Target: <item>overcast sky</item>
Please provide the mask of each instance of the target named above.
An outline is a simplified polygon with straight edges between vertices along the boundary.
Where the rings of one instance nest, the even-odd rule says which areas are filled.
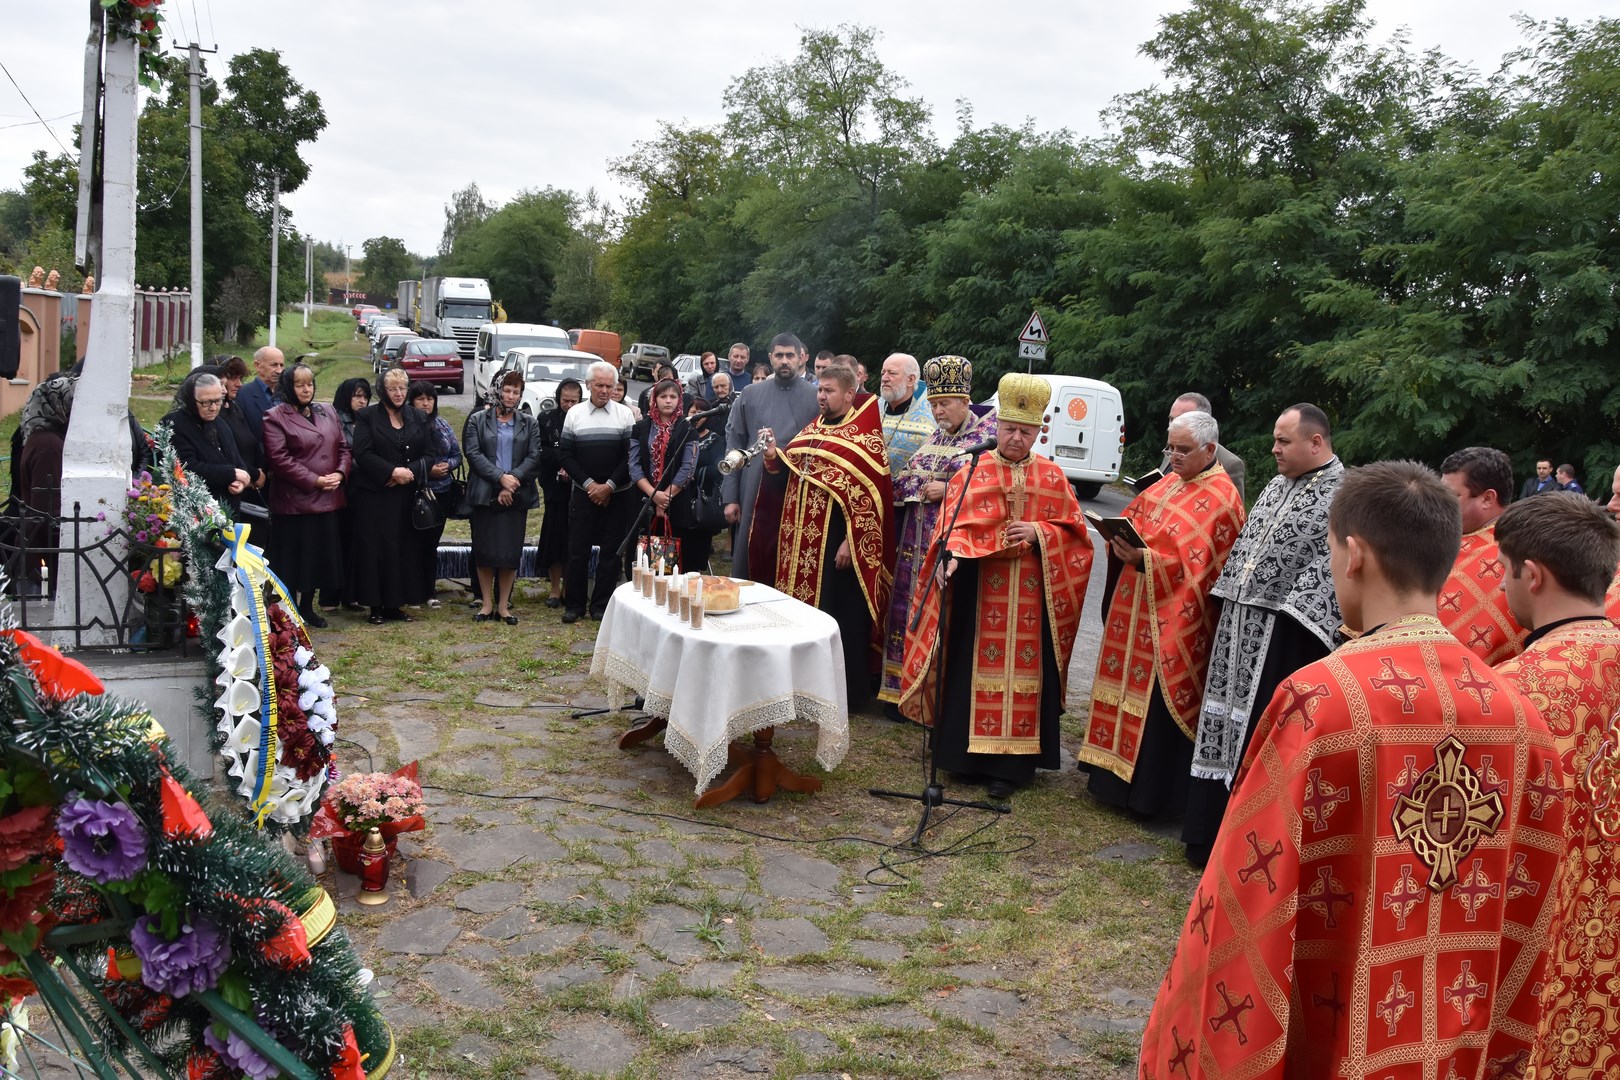
[[[436,251],[449,195],[472,180],[496,203],[527,187],[597,188],[617,202],[623,197],[606,164],[655,132],[658,121],[709,125],[722,119],[722,93],[735,74],[795,52],[801,28],[860,22],[881,32],[880,58],[934,109],[936,134],[951,136],[957,99],[970,101],[977,120],[1099,134],[1099,113],[1114,96],[1150,85],[1159,73],[1137,50],[1178,2],[1033,2],[1010,7],[957,0],[881,2],[787,0],[774,6],[723,0],[678,5],[642,0],[574,4],[507,0],[466,3],[420,0],[283,0],[270,4],[225,0],[166,0],[168,38],[220,47],[210,70],[222,75],[226,58],[256,46],[280,50],[294,78],[320,95],[330,123],[318,142],[304,150],[313,176],[286,201],[299,228],[323,240],[358,247],[368,236],[396,235],[418,254]],[[1405,25],[1416,48],[1434,47],[1486,71],[1522,40],[1513,14],[1584,21],[1613,8],[1593,0],[1369,0],[1378,39]],[[65,146],[79,113],[87,3],[47,0],[7,24],[0,60]],[[0,76],[0,187],[17,187],[33,150],[59,148],[9,80]]]

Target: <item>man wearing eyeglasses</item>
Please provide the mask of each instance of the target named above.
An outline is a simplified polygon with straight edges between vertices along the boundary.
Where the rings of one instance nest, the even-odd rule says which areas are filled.
[[[1145,818],[1180,812],[1188,793],[1193,746],[1219,608],[1210,593],[1246,520],[1242,498],[1217,459],[1219,427],[1207,412],[1188,410],[1169,422],[1167,455],[1171,471],[1136,498],[1123,512],[1147,547],[1137,547],[1116,533],[1109,545],[1111,596],[1105,599],[1104,637],[1099,654],[1081,762],[1093,766],[1087,787],[1098,800]]]
[[[1241,500],[1245,495],[1246,466],[1241,457],[1218,443],[1215,449],[1216,457],[1234,486]],[[1178,396],[1171,404],[1168,417],[1171,422],[1183,415],[1196,411],[1213,415],[1213,410],[1210,400],[1201,393],[1189,391]],[[1160,471],[1166,475],[1171,473],[1172,467],[1167,451],[1160,466]]]
[[[793,333],[782,333],[773,338],[768,352],[773,375],[765,381],[744,386],[726,422],[727,450],[744,450],[755,444],[762,431],[771,430],[776,443],[784,446],[821,412],[816,387],[801,377],[809,355],[802,342]],[[721,487],[727,521],[736,528],[733,538],[733,576],[774,583],[775,558],[767,556],[754,565],[747,548],[753,522],[762,511],[757,507],[763,468],[760,458],[726,476]],[[781,499],[779,494],[767,499],[763,513],[780,519]]]

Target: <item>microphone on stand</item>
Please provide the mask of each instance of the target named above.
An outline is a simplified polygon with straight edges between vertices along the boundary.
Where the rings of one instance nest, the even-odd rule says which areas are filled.
[[[985,452],[995,449],[997,445],[997,440],[994,436],[990,438],[968,447],[958,449],[958,453],[965,455],[976,457]]]

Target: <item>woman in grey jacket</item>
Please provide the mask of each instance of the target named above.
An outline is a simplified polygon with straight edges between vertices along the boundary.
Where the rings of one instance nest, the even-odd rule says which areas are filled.
[[[512,370],[491,387],[490,406],[468,417],[463,431],[463,448],[468,464],[467,502],[471,510],[472,555],[481,588],[482,608],[474,619],[482,623],[498,617],[510,626],[519,622],[509,607],[514,577],[521,557],[528,511],[539,504],[537,479],[541,466],[541,447],[537,423],[531,415],[517,411],[523,388],[523,374]]]

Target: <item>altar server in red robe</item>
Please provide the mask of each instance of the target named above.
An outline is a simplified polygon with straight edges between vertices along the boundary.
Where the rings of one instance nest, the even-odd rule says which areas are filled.
[[[1061,768],[1058,720],[1066,694],[1068,667],[1091,568],[1092,549],[1077,500],[1059,466],[1032,453],[1051,394],[1050,384],[1035,376],[1011,372],[998,386],[997,448],[971,469],[958,470],[948,484],[931,550],[943,545],[953,558],[937,573],[947,584],[928,590],[918,630],[907,639],[900,707],[906,717],[937,728],[935,748],[939,766],[962,779],[984,782],[991,798],[1003,799],[1033,779],[1036,768]],[[943,674],[942,710],[935,716],[935,686]]]
[[[1594,781],[1620,739],[1620,631],[1604,614],[1603,597],[1620,557],[1620,526],[1594,504],[1578,494],[1556,493],[1510,507],[1496,522],[1496,535],[1506,567],[1503,589],[1516,621],[1530,630],[1523,653],[1497,666],[1498,673],[1520,690],[1541,713],[1555,739],[1564,773],[1564,785],[1556,785],[1551,768],[1531,779],[1531,791],[1545,807],[1560,802],[1564,810],[1564,858],[1561,876],[1543,886],[1556,895],[1547,970],[1542,981],[1542,1018],[1530,1060],[1536,1077],[1582,1080],[1620,1075],[1620,817],[1610,815],[1608,831],[1595,812]],[[1613,802],[1613,793],[1600,793],[1604,805]]]
[[[1502,587],[1503,566],[1495,535],[1495,523],[1511,500],[1513,489],[1510,459],[1502,451],[1487,447],[1469,447],[1449,455],[1441,465],[1442,481],[1458,498],[1462,521],[1463,536],[1456,562],[1438,598],[1438,614],[1444,624],[1460,641],[1488,664],[1497,665],[1520,651],[1526,631],[1511,617]]]
[[[1531,704],[1448,632],[1436,616],[1436,598],[1454,562],[1462,533],[1457,501],[1431,470],[1412,462],[1385,462],[1347,471],[1330,510],[1331,570],[1340,610],[1358,638],[1285,679],[1262,714],[1206,871],[1194,897],[1144,1036],[1139,1075],[1156,1080],[1226,1077],[1359,1079],[1521,1077],[1535,1037],[1555,876],[1563,843],[1563,802],[1544,798],[1534,782],[1545,775],[1564,783],[1553,738]]]

